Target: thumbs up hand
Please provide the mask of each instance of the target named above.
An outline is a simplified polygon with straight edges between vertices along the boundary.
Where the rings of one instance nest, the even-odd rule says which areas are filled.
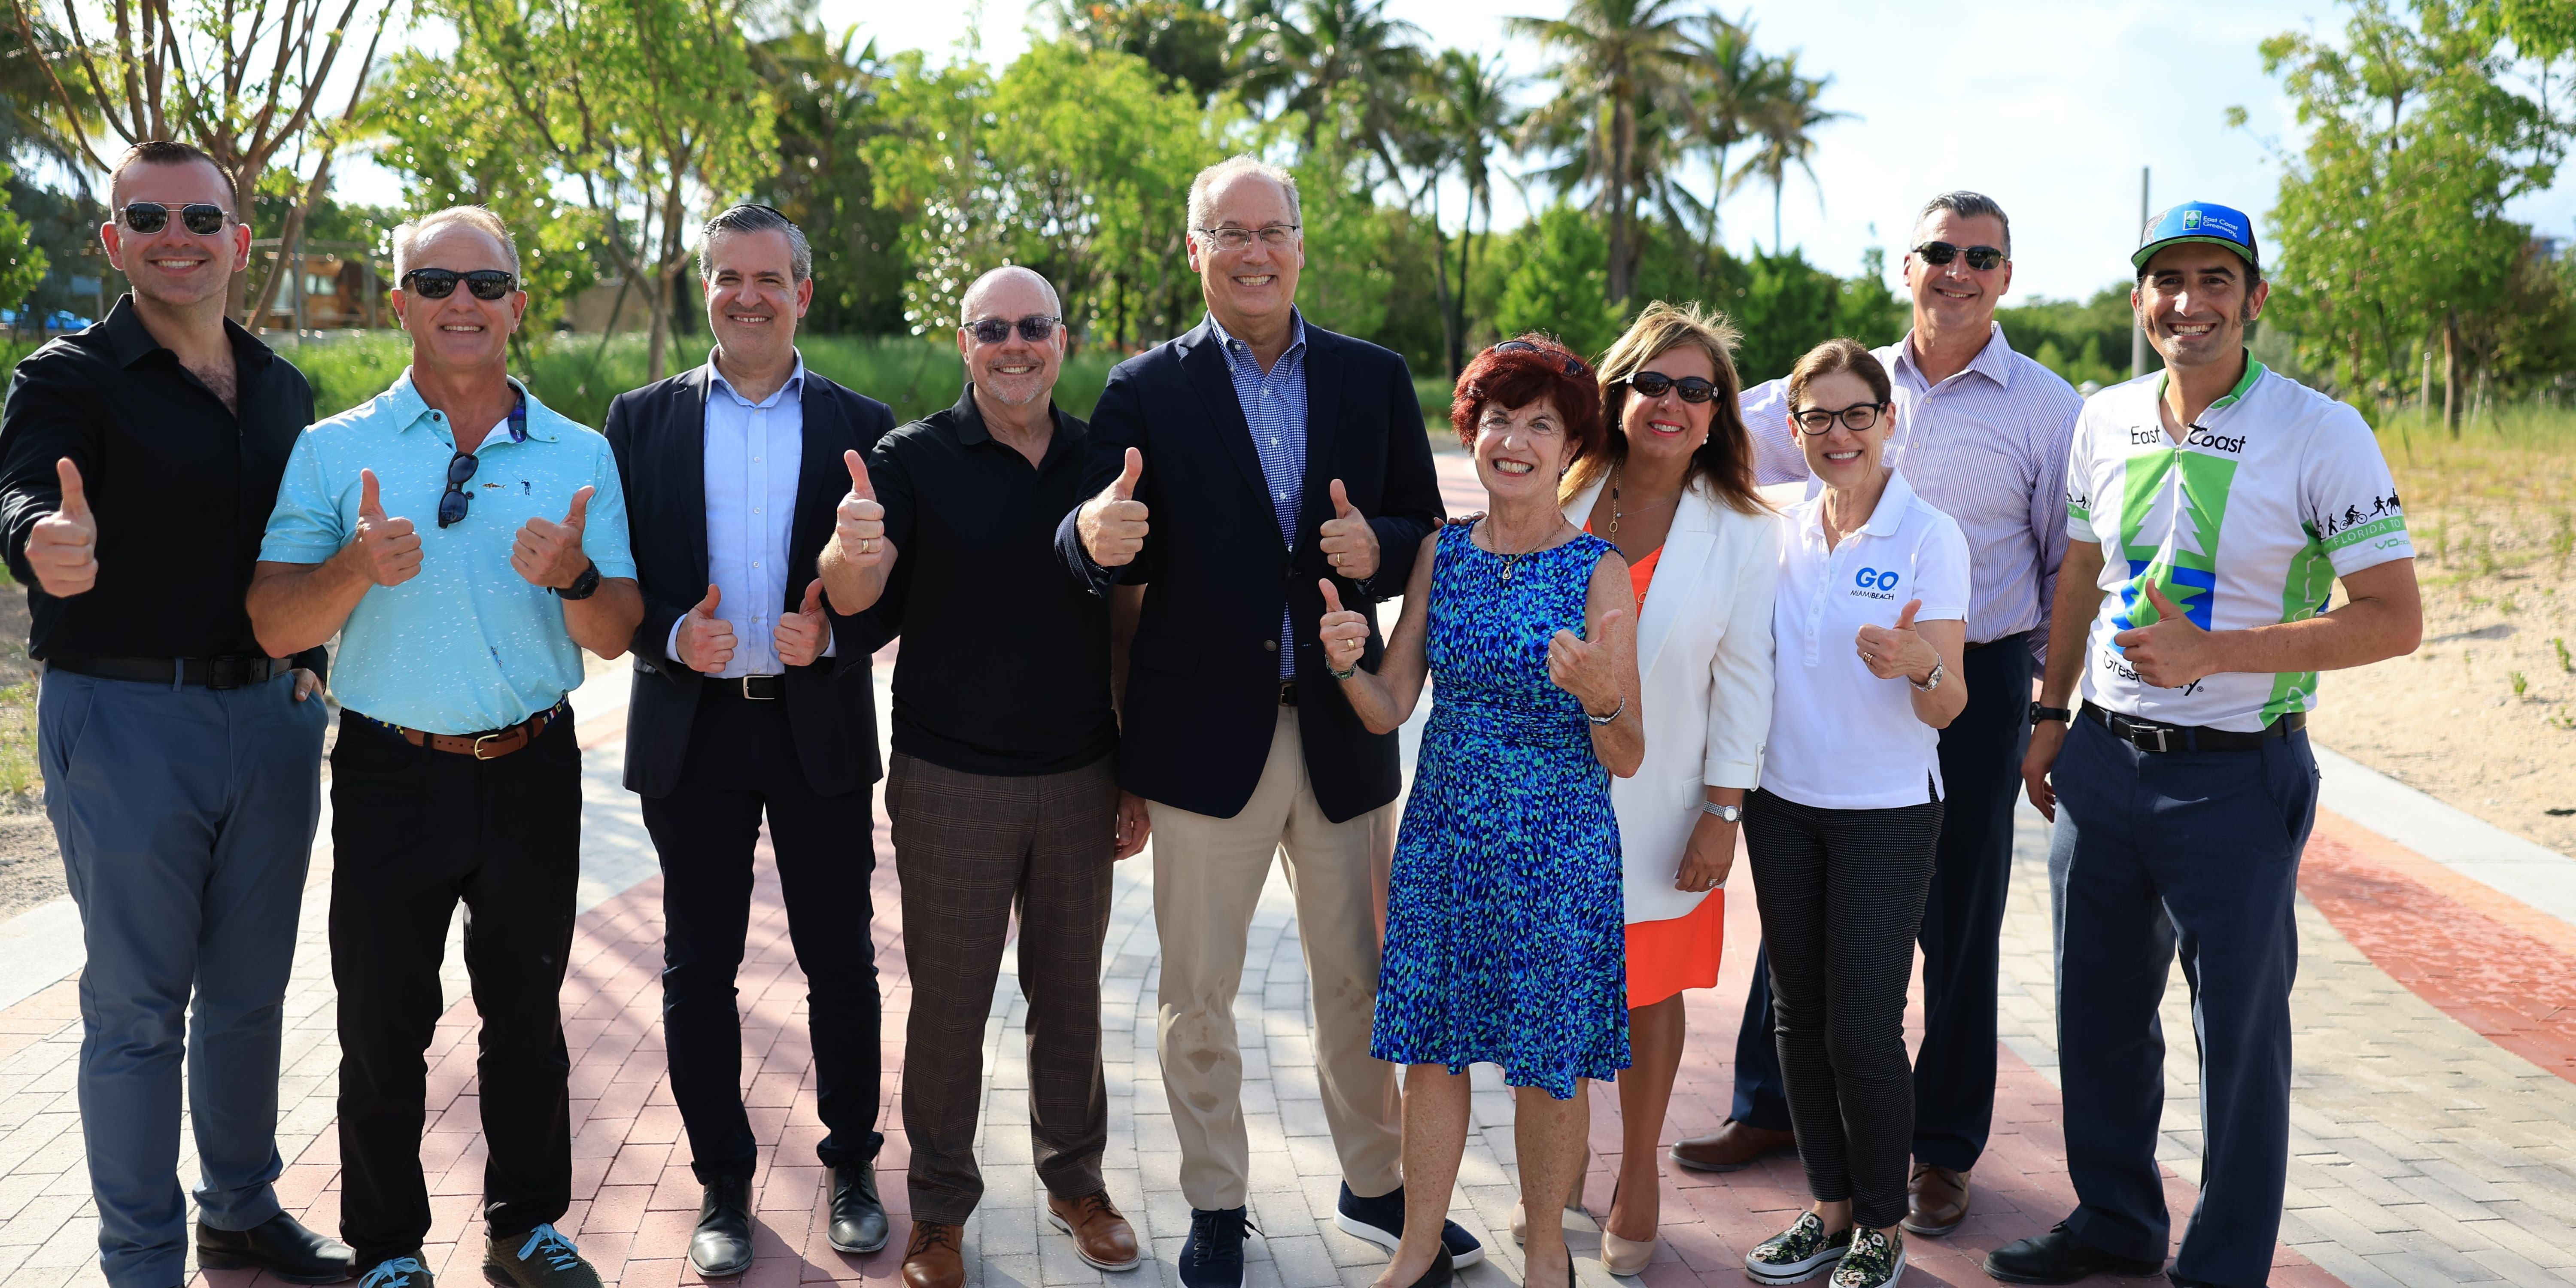
[[[341,553],[352,556],[361,574],[377,586],[395,586],[416,576],[423,561],[422,542],[409,518],[388,517],[381,502],[379,482],[371,470],[361,469],[359,516],[350,540]]]
[[[571,586],[592,563],[582,547],[587,505],[597,489],[586,485],[575,492],[564,520],[559,523],[536,517],[530,517],[517,534],[511,560],[513,567],[532,585],[560,590]]]
[[[1083,505],[1077,513],[1076,530],[1081,543],[1093,562],[1106,569],[1130,564],[1142,548],[1149,531],[1148,506],[1133,499],[1144,466],[1141,452],[1132,446],[1126,450],[1123,473],[1105,489]]]
[[[1550,680],[1560,688],[1576,696],[1588,714],[1607,715],[1619,710],[1625,698],[1613,639],[1627,625],[1628,611],[1614,608],[1601,615],[1596,639],[1588,641],[1577,637],[1572,631],[1560,629],[1550,639],[1546,656]]]
[[[822,610],[823,583],[818,579],[809,583],[800,610],[780,615],[774,634],[775,648],[782,663],[789,666],[811,666],[830,644],[831,630],[828,617]]]
[[[2184,688],[2211,674],[2225,669],[2210,632],[2204,630],[2151,579],[2143,582],[2145,593],[2159,616],[2154,623],[2115,634],[2112,643],[2122,649],[2125,659],[2145,683],[2165,687]]]
[[[57,465],[61,488],[61,503],[56,511],[37,520],[29,534],[25,555],[46,594],[60,598],[81,594],[94,586],[98,570],[96,555],[97,526],[87,504],[81,475],[70,458],[61,458]]]
[[[1319,546],[1337,575],[1354,581],[1365,580],[1375,575],[1379,565],[1380,547],[1374,530],[1364,515],[1349,502],[1344,484],[1339,478],[1331,481],[1329,489],[1336,516],[1321,525]]]
[[[682,616],[675,633],[672,649],[677,660],[692,670],[711,675],[723,672],[736,648],[732,624],[717,615],[721,594],[717,585],[709,584],[705,597]]]
[[[1327,610],[1319,620],[1319,637],[1330,669],[1337,672],[1350,670],[1358,665],[1364,654],[1369,631],[1367,620],[1361,613],[1344,609],[1335,584],[1329,579],[1318,579]]]
[[[887,556],[883,507],[877,500],[864,460],[857,450],[844,450],[844,461],[851,479],[851,488],[837,507],[834,539],[841,547],[841,560],[848,568],[865,569],[881,566]]]
[[[1897,622],[1891,629],[1865,624],[1856,633],[1856,649],[1872,675],[1882,679],[1905,678],[1917,684],[1928,682],[1932,668],[1941,662],[1938,650],[1915,629],[1914,620],[1922,605],[1920,598],[1909,601],[1901,610]]]

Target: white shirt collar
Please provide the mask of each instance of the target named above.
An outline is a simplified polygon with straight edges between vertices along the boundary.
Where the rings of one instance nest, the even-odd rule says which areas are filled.
[[[710,391],[720,390],[740,404],[747,407],[771,407],[791,398],[801,403],[801,392],[806,373],[800,350],[796,351],[797,360],[790,377],[780,388],[757,405],[743,398],[724,377],[711,351],[705,365]]]

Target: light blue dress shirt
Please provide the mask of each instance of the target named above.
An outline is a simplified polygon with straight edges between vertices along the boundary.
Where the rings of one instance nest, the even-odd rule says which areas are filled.
[[[1232,382],[1253,440],[1285,544],[1292,552],[1296,543],[1307,447],[1308,387],[1304,365],[1308,343],[1301,314],[1292,308],[1292,343],[1265,373],[1246,342],[1234,337],[1210,314],[1209,325],[1227,359]],[[1296,676],[1294,637],[1290,610],[1283,599],[1279,654],[1282,679]]]
[[[596,488],[587,508],[583,547],[604,579],[635,577],[620,477],[606,438],[546,408],[526,390],[527,439],[515,442],[505,427],[496,427],[477,448],[477,474],[465,485],[473,499],[466,519],[442,530],[436,515],[455,441],[445,415],[428,407],[405,372],[386,393],[304,431],[290,456],[258,558],[266,562],[323,563],[346,544],[358,520],[362,468],[376,472],[385,513],[413,520],[424,558],[417,575],[398,585],[370,587],[345,622],[331,687],[344,707],[381,721],[440,734],[469,734],[505,728],[551,707],[584,679],[581,651],[566,629],[563,604],[551,591],[527,582],[509,562],[518,531],[533,516],[561,522],[578,488]]]
[[[708,391],[704,424],[705,515],[709,576],[721,593],[716,616],[732,625],[736,647],[719,678],[781,674],[785,668],[776,651],[777,619],[787,601],[790,541],[802,460],[801,395],[806,372],[800,356],[788,382],[762,401],[750,403],[725,380],[711,356],[705,368]],[[678,661],[677,636],[684,619],[674,622],[664,652]],[[823,656],[837,656],[835,641],[827,643]],[[803,586],[794,589],[801,604]]]

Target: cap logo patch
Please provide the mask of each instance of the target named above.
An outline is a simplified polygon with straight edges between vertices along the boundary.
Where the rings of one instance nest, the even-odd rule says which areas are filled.
[[[2197,230],[2200,226],[2202,218],[2202,212],[2196,209],[2183,211],[2182,226],[2186,231]]]

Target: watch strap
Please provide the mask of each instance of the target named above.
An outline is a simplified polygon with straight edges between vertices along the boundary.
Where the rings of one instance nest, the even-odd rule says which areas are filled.
[[[2034,700],[2030,704],[2028,718],[2032,725],[2051,720],[2071,724],[2073,713],[2071,709],[2062,707],[2051,707]]]

